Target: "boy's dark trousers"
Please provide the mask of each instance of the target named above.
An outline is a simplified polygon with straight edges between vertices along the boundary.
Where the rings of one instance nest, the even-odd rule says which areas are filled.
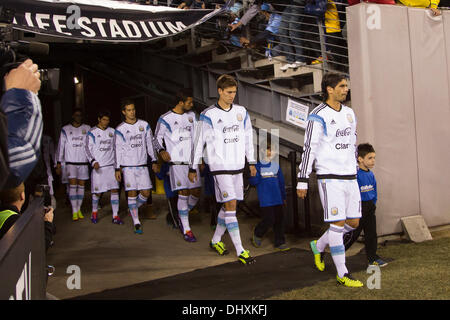
[[[352,232],[346,233],[344,236],[344,240],[345,250],[349,249],[353,243],[357,240],[362,230],[364,230],[365,249],[367,257],[369,262],[372,262],[380,258],[376,255],[377,247],[376,217],[375,213],[376,207],[373,201],[362,201],[362,217],[359,222],[359,226]]]
[[[281,204],[276,206],[260,207],[262,219],[259,224],[255,228],[254,234],[261,239],[272,226],[275,236],[275,248],[285,243],[284,231],[283,220],[283,212]]]

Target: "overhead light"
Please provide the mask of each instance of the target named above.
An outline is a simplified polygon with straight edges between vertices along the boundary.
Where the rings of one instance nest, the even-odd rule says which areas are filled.
[[[74,77],[74,83],[76,84],[80,83],[77,77]]]

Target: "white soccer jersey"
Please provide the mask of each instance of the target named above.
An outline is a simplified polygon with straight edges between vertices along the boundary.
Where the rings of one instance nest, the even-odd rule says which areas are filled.
[[[152,142],[153,138],[152,130],[146,121],[138,119],[134,124],[123,122],[116,128],[115,133],[116,161],[116,168],[125,167],[134,167],[147,165],[147,153],[151,158],[152,163],[157,161],[154,151]]]
[[[352,109],[342,104],[339,112],[335,110],[325,103],[322,103],[311,112],[308,117],[307,127],[305,132],[304,149],[302,157],[302,161],[299,167],[300,171],[298,175],[299,182],[297,189],[307,189],[306,183],[312,170],[314,161],[318,179],[330,179],[328,178],[341,179],[356,178],[357,161],[356,156],[356,118]]]
[[[190,160],[193,141],[194,131],[197,122],[196,115],[193,111],[186,112],[182,114],[179,114],[171,110],[161,116],[158,120],[155,131],[154,144],[155,148],[158,153],[163,150],[165,150],[170,154],[172,163],[177,164],[189,164]]]
[[[74,164],[79,165],[88,163],[86,154],[85,149],[85,140],[87,132],[89,131],[91,127],[85,124],[82,124],[78,127],[74,127],[71,123],[62,128],[57,152],[57,162],[64,162],[67,164]]]
[[[205,162],[209,164],[212,175],[223,174],[234,174],[241,173],[245,165],[245,157],[250,164],[256,163],[254,152],[252,126],[247,110],[242,106],[233,104],[229,110],[224,111],[217,103],[204,110],[199,117],[199,123],[196,129],[195,135],[194,146],[191,159],[191,168],[195,170],[199,163],[203,153],[203,147],[206,143],[206,155]]]
[[[86,140],[85,147],[86,153],[89,163],[93,166],[97,161],[100,167],[102,167],[114,165],[115,161],[115,150],[114,135],[115,131],[113,128],[109,127],[104,130],[96,126],[89,130],[86,136]]]

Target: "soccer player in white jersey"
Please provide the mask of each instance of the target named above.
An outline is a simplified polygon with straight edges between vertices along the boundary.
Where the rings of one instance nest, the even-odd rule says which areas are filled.
[[[69,197],[73,213],[72,220],[76,221],[84,218],[81,211],[81,206],[83,201],[85,188],[85,181],[89,179],[89,174],[88,163],[85,151],[85,137],[91,126],[82,123],[82,110],[77,108],[74,111],[72,115],[72,122],[62,128],[59,142],[56,154],[57,154],[57,164],[56,171],[59,176],[61,173],[61,163],[65,162],[67,172],[69,181]]]
[[[86,137],[86,154],[90,164],[93,169],[91,175],[92,212],[91,220],[95,225],[98,221],[98,204],[101,194],[105,192],[111,191],[111,203],[113,216],[112,223],[120,225],[124,224],[118,215],[119,207],[119,184],[115,177],[115,147],[114,138],[115,130],[109,126],[110,118],[110,113],[106,110],[101,110],[98,115],[98,124],[94,127],[90,129]]]
[[[180,229],[185,240],[189,242],[195,242],[196,239],[190,227],[189,220],[189,212],[197,203],[199,199],[201,183],[199,179],[191,183],[188,178],[189,166],[193,141],[194,129],[197,121],[195,113],[191,110],[193,106],[193,95],[190,89],[183,89],[178,92],[176,96],[177,100],[177,105],[158,119],[157,125],[155,131],[154,144],[155,148],[165,162],[170,163],[170,169],[169,173],[170,177],[172,191],[178,192],[178,200],[177,205],[180,223]],[[197,175],[199,173],[197,168]]]
[[[221,75],[217,81],[219,99],[217,103],[204,110],[199,117],[199,124],[196,129],[191,163],[189,173],[189,179],[193,182],[199,178],[196,170],[203,154],[203,148],[206,144],[206,155],[205,160],[208,164],[215,183],[215,192],[217,201],[224,204],[218,215],[218,223],[213,237],[209,246],[220,255],[228,253],[221,239],[227,229],[235,247],[238,260],[244,264],[254,263],[254,258],[250,256],[249,251],[243,248],[236,214],[237,201],[243,200],[243,173],[246,157],[249,164],[251,176],[256,175],[252,127],[247,110],[242,106],[233,103],[237,90],[237,82],[231,75]]]
[[[152,130],[147,122],[136,118],[136,113],[135,106],[133,101],[127,100],[122,105],[122,113],[126,119],[118,126],[115,131],[116,163],[116,178],[119,182],[123,179],[125,190],[128,194],[128,206],[134,225],[134,232],[141,235],[143,232],[138,213],[138,208],[146,203],[152,189],[152,185],[147,166],[147,155],[151,156],[152,168],[157,173],[158,168],[152,142],[153,138]]]
[[[314,161],[317,174],[319,193],[324,211],[324,221],[330,223],[330,227],[319,240],[310,242],[311,249],[314,255],[316,267],[322,272],[325,268],[323,256],[325,248],[329,245],[332,257],[337,270],[337,279],[338,283],[348,287],[363,287],[362,282],[354,279],[346,268],[345,259],[345,248],[343,242],[343,234],[351,231],[358,226],[361,215],[361,201],[359,189],[356,177],[357,170],[356,149],[356,118],[352,109],[342,104],[346,99],[348,91],[348,85],[345,76],[333,73],[324,74],[322,82],[322,90],[324,97],[324,102],[318,106],[309,114],[305,133],[304,150],[299,168],[297,191],[298,196],[303,199],[307,196],[308,180]]]

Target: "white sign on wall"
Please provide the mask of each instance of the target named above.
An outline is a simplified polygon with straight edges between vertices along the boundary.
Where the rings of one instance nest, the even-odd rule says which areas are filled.
[[[305,105],[290,99],[289,98],[286,113],[286,121],[304,129],[306,128],[306,123],[309,112],[309,107]]]

